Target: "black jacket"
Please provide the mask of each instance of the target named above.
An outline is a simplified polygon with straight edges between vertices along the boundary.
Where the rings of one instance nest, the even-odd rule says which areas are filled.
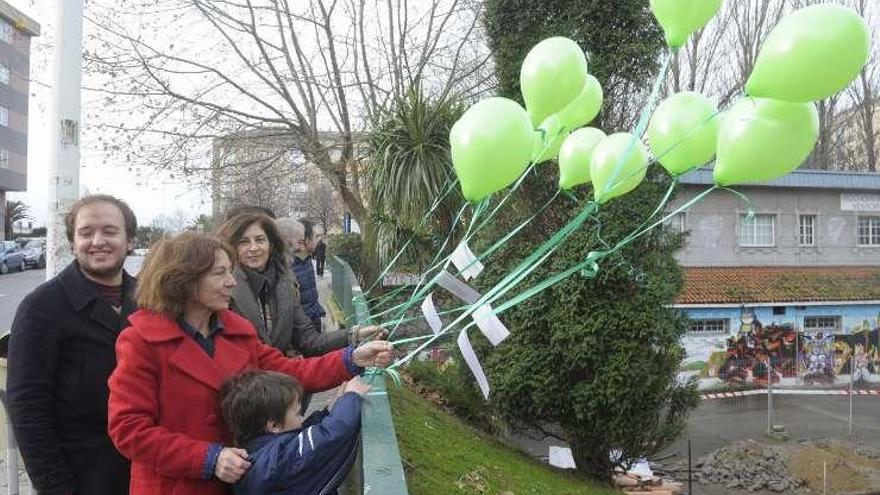
[[[324,308],[320,305],[315,273],[315,269],[312,264],[312,258],[308,257],[304,259],[293,257],[290,264],[290,268],[296,279],[299,284],[300,298],[300,303],[307,316],[312,320],[323,318],[326,314]]]
[[[73,262],[54,278],[41,285],[25,298],[17,309],[12,328],[8,358],[7,394],[14,431],[31,481],[40,494],[64,493],[114,495],[128,493],[128,463],[116,452],[107,433],[108,379],[116,364],[115,343],[120,331],[128,325],[127,317],[136,309],[133,298],[135,279],[123,271],[123,305],[119,314],[100,296],[96,286],[83,275],[77,263]]]

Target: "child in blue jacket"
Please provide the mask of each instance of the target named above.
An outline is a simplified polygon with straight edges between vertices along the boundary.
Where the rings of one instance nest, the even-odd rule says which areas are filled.
[[[360,426],[361,400],[370,388],[356,377],[345,384],[330,410],[319,411],[304,419],[299,411],[303,390],[297,381],[289,376],[275,372],[252,370],[240,374],[225,382],[220,390],[222,415],[233,435],[235,443],[248,451],[251,463],[249,470],[233,487],[236,495],[333,495],[348,473],[355,458]]]

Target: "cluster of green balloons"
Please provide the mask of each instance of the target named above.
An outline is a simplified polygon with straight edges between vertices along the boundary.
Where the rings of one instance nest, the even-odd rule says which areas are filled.
[[[798,167],[811,153],[819,134],[818,112],[813,102],[834,95],[850,84],[866,64],[869,56],[870,36],[865,20],[851,9],[836,4],[819,4],[800,9],[782,19],[762,44],[754,67],[745,87],[746,96],[736,101],[725,114],[720,127],[714,176],[715,183],[723,186],[746,182],[766,181],[781,177]]]
[[[450,131],[450,143],[453,165],[459,180],[464,197],[469,201],[476,202],[514,182],[530,164],[546,161],[557,157],[568,134],[594,119],[600,110],[603,97],[602,89],[597,79],[587,72],[587,59],[582,49],[572,40],[562,37],[553,37],[541,41],[530,50],[522,64],[520,78],[522,93],[527,110],[512,100],[496,97],[485,99],[470,107]]]
[[[715,184],[724,186],[741,183],[771,180],[785,175],[799,166],[810,154],[818,138],[819,130],[818,115],[813,102],[831,96],[844,88],[856,77],[868,60],[870,42],[867,24],[854,10],[836,4],[820,4],[800,9],[785,17],[770,33],[761,47],[753,70],[745,86],[746,96],[739,99],[717,120],[718,111],[710,101],[698,94],[686,92],[672,96],[659,105],[649,125],[648,138],[656,160],[674,176],[709,162],[717,152],[714,173]],[[682,46],[691,34],[705,25],[719,9],[722,0],[651,0],[650,5],[665,33],[668,46],[674,50]]]
[[[870,41],[866,23],[854,10],[831,3],[805,7],[784,18],[771,32],[762,45],[743,95],[723,113],[707,97],[690,91],[671,95],[659,104],[648,123],[647,140],[655,160],[675,177],[715,160],[714,181],[721,186],[778,179],[797,167],[809,156],[819,136],[819,120],[814,101],[831,96],[849,85],[868,61]],[[631,191],[644,179],[650,156],[640,137],[625,133],[608,135],[594,127],[579,128],[593,120],[601,109],[603,94],[599,82],[587,72],[587,58],[576,42],[562,36],[543,40],[529,51],[521,67],[520,82],[526,109],[506,98],[489,98],[473,105],[453,127],[450,135],[453,163],[466,199],[476,202],[514,182],[531,164],[559,157],[559,188],[566,189],[593,182],[595,200],[602,203]],[[650,0],[651,8],[665,32],[667,43],[673,51],[682,46],[691,34],[703,27],[719,10],[722,0]]]

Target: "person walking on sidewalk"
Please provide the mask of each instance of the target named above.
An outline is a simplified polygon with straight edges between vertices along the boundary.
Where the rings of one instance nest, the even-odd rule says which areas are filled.
[[[318,238],[314,252],[314,256],[316,263],[316,273],[318,277],[323,277],[324,270],[326,258],[326,245],[323,238],[323,233]]]
[[[116,365],[115,344],[120,331],[128,325],[128,316],[136,309],[133,300],[135,280],[122,269],[126,256],[131,251],[137,226],[135,215],[125,202],[109,195],[91,195],[76,201],[65,218],[66,234],[75,258],[64,270],[29,294],[18,307],[12,327],[8,361],[7,391],[9,402],[9,412],[20,451],[33,486],[39,494],[127,495],[129,486],[129,463],[114,447],[107,433],[108,378]]]

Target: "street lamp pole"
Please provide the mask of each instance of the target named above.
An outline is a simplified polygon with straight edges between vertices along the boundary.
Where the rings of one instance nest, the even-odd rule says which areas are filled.
[[[47,239],[47,260],[46,279],[53,277],[72,257],[65,235],[64,216],[79,196],[80,125],[83,6],[83,0],[57,0],[56,5],[56,47],[54,57],[54,89],[50,117],[50,130],[49,211]]]

